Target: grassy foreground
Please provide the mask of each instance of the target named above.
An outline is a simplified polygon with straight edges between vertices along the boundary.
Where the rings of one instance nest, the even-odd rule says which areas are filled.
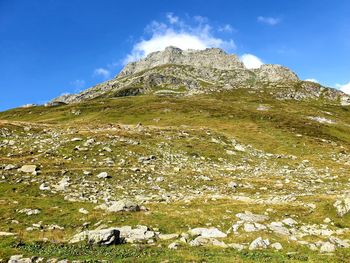
[[[188,97],[141,96],[98,100],[68,106],[19,108],[0,113],[0,162],[2,166],[0,185],[0,231],[14,233],[14,236],[0,236],[0,258],[6,260],[12,255],[36,256],[61,259],[94,261],[98,260],[136,262],[346,262],[350,260],[350,248],[337,247],[332,253],[321,253],[319,248],[315,251],[300,241],[310,244],[327,241],[332,236],[345,240],[350,238],[350,215],[338,216],[332,204],[349,189],[350,151],[350,108],[321,101],[280,101],[270,97],[269,92],[235,90],[228,92]],[[164,234],[180,234],[197,227],[216,227],[229,235],[221,240],[227,244],[238,243],[246,247],[242,250],[209,246],[194,247],[182,242],[175,251],[167,247],[175,240],[157,240],[153,243],[124,244],[106,247],[67,243],[73,235],[83,230],[127,225],[145,225]],[[245,211],[269,216],[269,222],[278,222],[286,218],[292,218],[299,223],[289,235],[282,235],[268,229],[250,232],[240,229],[237,235],[230,230],[238,220],[236,214]],[[148,211],[111,213],[94,208],[106,200],[118,200],[123,198],[135,200],[146,207]],[[272,248],[249,250],[249,244],[259,236],[281,244],[284,248],[278,251]],[[26,164],[35,164],[40,172],[36,175],[21,172],[17,169]],[[54,188],[65,177],[69,177],[69,186],[62,191]],[[303,229],[312,227],[316,229],[331,230],[332,235],[316,232],[307,234]],[[39,214],[30,216],[19,212],[22,208],[39,209]],[[157,157],[149,163],[141,163],[139,158],[152,155]],[[95,176],[101,172],[108,172],[111,178],[101,180]],[[314,117],[321,117],[333,123],[318,122]],[[83,145],[89,139],[93,139],[93,144]],[[49,190],[38,189],[43,183]],[[87,214],[79,213],[80,208],[87,210]],[[13,169],[4,169],[9,164],[14,165]],[[238,187],[228,187],[233,181]],[[331,223],[323,223],[327,217]]]

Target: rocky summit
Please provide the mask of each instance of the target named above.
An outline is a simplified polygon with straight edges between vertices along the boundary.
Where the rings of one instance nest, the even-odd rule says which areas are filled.
[[[97,85],[78,94],[64,95],[53,100],[47,105],[78,103],[87,100],[104,97],[116,97],[145,94],[151,94],[164,95],[168,94],[183,95],[189,95],[222,91],[243,88],[263,90],[269,87],[276,98],[287,99],[324,98],[345,103],[350,103],[350,98],[343,93],[333,89],[323,87],[316,83],[299,80],[298,76],[288,68],[280,65],[265,64],[257,69],[247,69],[237,56],[228,54],[217,48],[211,48],[203,50],[184,50],[174,47],[168,47],[163,51],[155,52],[150,54],[145,58],[139,61],[130,63],[113,79]]]
[[[288,68],[278,65],[264,65],[256,69],[247,69],[237,56],[228,54],[219,49],[189,50],[168,47],[164,51],[152,53],[142,60],[130,63],[114,78],[77,94],[61,96],[44,105],[29,105],[0,113],[0,262],[273,262],[348,262],[350,258],[350,99],[346,94],[319,84],[301,80]]]

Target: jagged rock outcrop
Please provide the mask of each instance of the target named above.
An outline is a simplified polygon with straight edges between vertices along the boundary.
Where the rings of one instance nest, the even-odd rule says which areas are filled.
[[[279,65],[268,64],[264,64],[259,68],[254,70],[258,79],[264,82],[297,82],[299,79],[297,75],[289,69],[283,66]]]
[[[172,64],[175,65],[189,65],[197,68],[206,67],[224,70],[246,69],[243,64],[236,55],[230,55],[226,53],[221,49],[217,48],[214,48],[202,50],[182,50],[178,48],[170,46],[163,51],[154,52],[150,54],[145,58],[139,61],[129,63],[120,73],[117,77],[122,77],[130,75],[162,65]]]
[[[296,74],[286,67],[279,65],[266,64],[257,69],[248,70],[236,55],[226,53],[222,50],[217,48],[211,48],[203,50],[184,50],[174,47],[168,47],[163,51],[154,52],[139,61],[130,63],[114,78],[86,90],[78,94],[63,95],[50,102],[46,106],[56,106],[62,104],[78,103],[83,101],[101,97],[110,97],[133,96],[141,94],[174,95],[189,95],[221,91],[242,88],[261,89],[270,88],[269,93],[276,98],[284,100],[289,99],[299,100],[308,99],[317,99],[321,98],[331,100],[342,105],[350,105],[350,97],[337,90],[323,87],[319,84],[300,80]]]

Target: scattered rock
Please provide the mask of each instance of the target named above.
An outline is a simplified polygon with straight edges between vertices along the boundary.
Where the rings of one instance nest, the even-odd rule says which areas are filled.
[[[26,209],[22,209],[18,211],[18,213],[22,213],[28,215],[35,215],[40,214],[41,211],[38,209],[32,209],[24,208]]]
[[[37,173],[38,167],[35,165],[24,165],[18,170],[25,173],[32,173],[30,174],[36,175]]]
[[[73,238],[68,242],[71,243],[76,243],[84,241],[86,241],[90,244],[105,245],[119,244],[121,242],[120,237],[120,232],[117,228],[111,228],[109,229],[108,229],[84,231],[73,236]]]
[[[261,237],[256,238],[254,241],[252,241],[249,247],[249,250],[262,249],[266,249],[270,244],[269,239],[264,239]]]
[[[80,213],[85,214],[89,214],[89,210],[88,212],[85,208],[80,208],[79,211]]]
[[[325,242],[321,245],[320,250],[320,252],[323,253],[331,253],[335,251],[336,250],[336,246],[333,244],[329,242]]]
[[[0,236],[15,236],[16,234],[15,233],[5,232],[0,231]]]
[[[98,174],[97,177],[98,178],[102,179],[106,178],[110,178],[110,177],[107,172],[102,172]]]
[[[200,236],[208,238],[223,238],[227,236],[228,235],[224,233],[219,230],[219,229],[213,227],[211,228],[195,228],[188,231],[188,233],[192,236]]]
[[[174,243],[170,243],[168,246],[168,249],[175,250],[178,248],[179,244],[178,242],[172,242]]]
[[[240,213],[236,214],[236,217],[245,222],[250,222],[254,223],[259,222],[263,222],[269,219],[269,217],[265,215],[254,214],[248,211],[245,211],[245,213]]]
[[[343,197],[343,198],[336,201],[333,206],[335,207],[337,212],[338,216],[342,217],[350,211],[350,197]]]
[[[276,243],[271,244],[271,248],[273,248],[277,250],[279,250],[283,249],[282,245],[280,243],[276,242]]]
[[[101,204],[101,205],[95,207],[95,209],[101,209],[105,210],[109,212],[114,212],[129,211],[136,212],[134,211],[139,211],[141,210],[139,205],[131,200],[124,199],[122,200],[110,202],[110,204],[109,205],[105,204]]]

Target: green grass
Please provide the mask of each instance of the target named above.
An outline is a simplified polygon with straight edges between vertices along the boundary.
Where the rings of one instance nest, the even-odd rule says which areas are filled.
[[[299,221],[309,224],[322,224],[325,217],[330,217],[334,223],[333,229],[350,227],[350,216],[337,217],[333,204],[338,194],[348,187],[348,165],[332,160],[334,154],[350,153],[350,107],[341,107],[325,100],[293,101],[280,101],[273,98],[268,91],[252,93],[243,88],[227,92],[180,97],[147,95],[130,97],[102,98],[78,104],[54,107],[17,108],[0,113],[0,127],[2,134],[9,133],[0,137],[0,145],[6,140],[13,139],[22,149],[0,147],[0,163],[21,165],[31,162],[41,166],[41,175],[34,176],[0,170],[5,179],[0,183],[0,230],[18,233],[16,237],[0,238],[0,257],[5,259],[14,254],[89,260],[106,259],[111,261],[142,262],[164,261],[177,262],[339,262],[349,258],[349,249],[340,249],[332,256],[321,255],[273,234],[258,233],[282,244],[285,250],[279,252],[271,250],[257,251],[240,251],[207,247],[194,248],[184,245],[174,252],[166,248],[169,242],[158,242],[154,245],[124,245],[109,247],[91,247],[84,244],[70,246],[65,242],[75,233],[82,230],[83,222],[90,222],[90,229],[99,221],[108,226],[136,225],[141,224],[158,229],[163,233],[185,233],[190,227],[215,226],[225,232],[236,221],[235,214],[246,210],[261,214],[272,208],[271,219],[278,221],[292,214]],[[94,210],[95,204],[87,202],[71,202],[64,200],[64,191],[53,194],[37,189],[42,182],[56,183],[61,177],[61,170],[66,170],[74,186],[85,180],[91,185],[98,184],[97,172],[106,171],[113,176],[106,184],[110,186],[116,199],[124,195],[134,197],[133,191],[142,190],[145,195],[156,195],[160,193],[148,178],[165,177],[165,181],[157,183],[165,192],[193,195],[193,189],[202,193],[188,202],[181,200],[166,202],[151,201],[145,204],[150,212],[108,214],[100,210]],[[237,201],[233,198],[240,195],[255,198],[268,198],[270,192],[282,197],[294,192],[297,197],[295,202],[273,205]],[[323,183],[315,183],[313,177],[306,177],[298,167],[306,158],[316,171],[317,178],[322,178]],[[149,166],[141,166],[141,172],[131,173],[130,168],[139,166],[138,157],[156,154],[157,160]],[[45,225],[54,224],[64,226],[64,230],[42,230],[26,231],[26,228],[40,221]],[[230,235],[223,241],[248,243],[256,238],[256,233],[245,233],[238,236]],[[251,145],[254,149],[230,155],[225,150],[233,150],[232,139],[243,145]],[[336,120],[336,124],[327,125],[308,120],[307,116],[321,116]],[[23,208],[37,208],[42,210],[41,214],[29,217],[15,211]],[[73,149],[80,146],[89,138],[94,138],[97,142],[84,153]],[[226,187],[231,180],[250,187],[239,187],[236,192]],[[255,150],[283,156],[266,158],[253,155]],[[41,149],[36,141],[53,138],[55,132],[59,134],[52,144],[42,143]],[[250,170],[244,171],[227,169],[226,164],[235,166],[246,165]],[[316,203],[317,209],[313,212],[297,203]],[[291,174],[274,174],[279,169],[285,166],[293,170]],[[288,177],[292,183],[285,183],[281,189],[276,186],[277,181],[283,181]],[[258,105],[267,105],[272,108],[267,111],[257,111]],[[102,164],[107,157],[113,159],[115,164],[109,166]],[[83,170],[93,171],[93,176],[86,178],[81,174]],[[200,175],[209,176],[213,181],[203,181],[196,179]],[[82,207],[91,212],[87,216],[77,212]],[[138,131],[134,126],[140,122],[146,128]],[[339,176],[334,180],[324,172],[327,166],[332,176]],[[71,142],[74,137],[81,137],[84,142]],[[102,150],[106,144],[112,149],[111,153]],[[60,146],[53,152],[47,151],[55,144]],[[261,174],[256,172],[260,167],[267,167]],[[288,158],[281,155],[294,155],[297,159]],[[125,165],[118,165],[121,159],[125,159]],[[24,130],[24,126],[31,126],[31,131]],[[181,167],[180,172],[174,171],[175,166]],[[212,198],[218,193],[224,198]],[[80,111],[81,115],[74,115],[73,111]],[[126,140],[138,142],[135,146]],[[305,187],[311,194],[305,196]],[[350,238],[349,232],[341,238]],[[12,220],[18,220],[20,224],[14,224]],[[28,132],[35,137],[27,137]]]

